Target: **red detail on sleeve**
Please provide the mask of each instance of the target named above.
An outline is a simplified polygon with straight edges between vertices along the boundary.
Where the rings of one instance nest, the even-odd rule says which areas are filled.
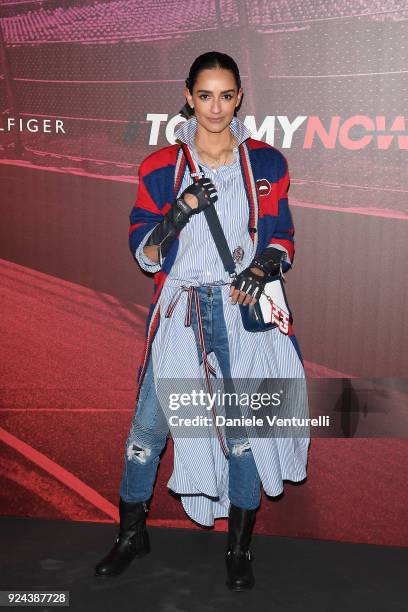
[[[167,214],[167,212],[171,209],[171,205],[170,203],[166,203],[161,210],[161,211],[163,215]]]
[[[269,243],[270,244],[279,244],[282,246],[287,250],[290,260],[293,261],[294,255],[294,246],[293,242],[287,239],[279,238],[272,238]]]
[[[139,227],[145,224],[141,223],[136,223],[138,224],[134,224],[129,227],[129,235],[135,230]]]

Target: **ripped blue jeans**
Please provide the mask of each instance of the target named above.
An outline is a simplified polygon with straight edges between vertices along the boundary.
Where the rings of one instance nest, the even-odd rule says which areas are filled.
[[[167,421],[156,396],[153,374],[152,359],[150,358],[140,391],[139,399],[125,447],[124,466],[120,488],[120,495],[123,500],[132,502],[145,501],[151,497],[161,453],[165,447],[169,430]],[[226,436],[229,453],[229,501],[236,506],[247,509],[257,509],[261,498],[261,483],[250,445],[244,429],[240,428],[243,434],[233,438]],[[214,352],[224,378],[231,378],[228,335],[224,317],[221,290],[219,286],[207,286],[201,285],[197,290],[200,301],[201,316],[207,353]],[[198,341],[197,313],[193,307],[192,316],[192,325],[196,339],[200,362],[201,358]]]

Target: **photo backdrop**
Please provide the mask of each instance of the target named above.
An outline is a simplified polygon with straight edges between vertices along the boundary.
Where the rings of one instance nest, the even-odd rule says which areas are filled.
[[[290,0],[200,0],[0,0],[0,133],[2,337],[0,498],[2,514],[98,521],[116,521],[123,448],[134,409],[137,369],[143,344],[145,321],[153,289],[152,277],[142,272],[132,258],[127,241],[130,210],[136,198],[138,165],[150,152],[174,142],[174,131],[182,119],[184,81],[194,57],[212,48],[232,55],[241,70],[244,98],[239,114],[254,136],[280,149],[288,160],[291,179],[289,200],[295,226],[296,254],[293,269],[286,275],[288,296],[294,315],[294,328],[303,353],[312,409],[319,404],[319,383],[330,380],[329,409],[341,412],[342,437],[311,440],[307,482],[297,485],[288,482],[280,499],[264,498],[257,522],[257,532],[398,545],[408,544],[406,521],[407,401],[407,197],[408,1],[391,0]],[[172,445],[170,439],[159,470],[149,521],[154,524],[195,528],[166,486],[172,467]],[[377,412],[388,425],[371,437],[359,437],[359,424]],[[225,521],[218,521],[216,529],[225,529]]]

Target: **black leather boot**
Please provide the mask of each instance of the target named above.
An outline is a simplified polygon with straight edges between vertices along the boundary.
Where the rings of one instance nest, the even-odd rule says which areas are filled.
[[[146,527],[146,515],[149,509],[150,505],[149,501],[139,502],[126,502],[120,497],[119,505],[120,523],[120,529],[114,545],[110,552],[95,566],[95,575],[104,577],[116,575],[122,573],[129,565],[134,558],[143,556],[150,552],[150,545],[149,536]]]
[[[256,509],[252,510],[240,508],[231,504],[228,521],[228,542],[226,554],[227,577],[226,584],[231,590],[238,591],[242,591],[251,589],[255,583],[253,572],[251,564],[253,557],[252,553],[249,548],[253,526],[255,521],[256,513]]]

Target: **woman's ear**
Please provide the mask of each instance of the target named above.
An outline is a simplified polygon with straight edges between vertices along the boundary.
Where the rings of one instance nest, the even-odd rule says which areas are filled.
[[[240,105],[242,101],[243,94],[243,90],[242,87],[241,87],[238,92],[237,96],[237,100],[235,108],[238,108]]]
[[[184,94],[186,98],[188,103],[192,108],[194,107],[192,97],[188,88],[186,87],[185,86],[184,93]]]

